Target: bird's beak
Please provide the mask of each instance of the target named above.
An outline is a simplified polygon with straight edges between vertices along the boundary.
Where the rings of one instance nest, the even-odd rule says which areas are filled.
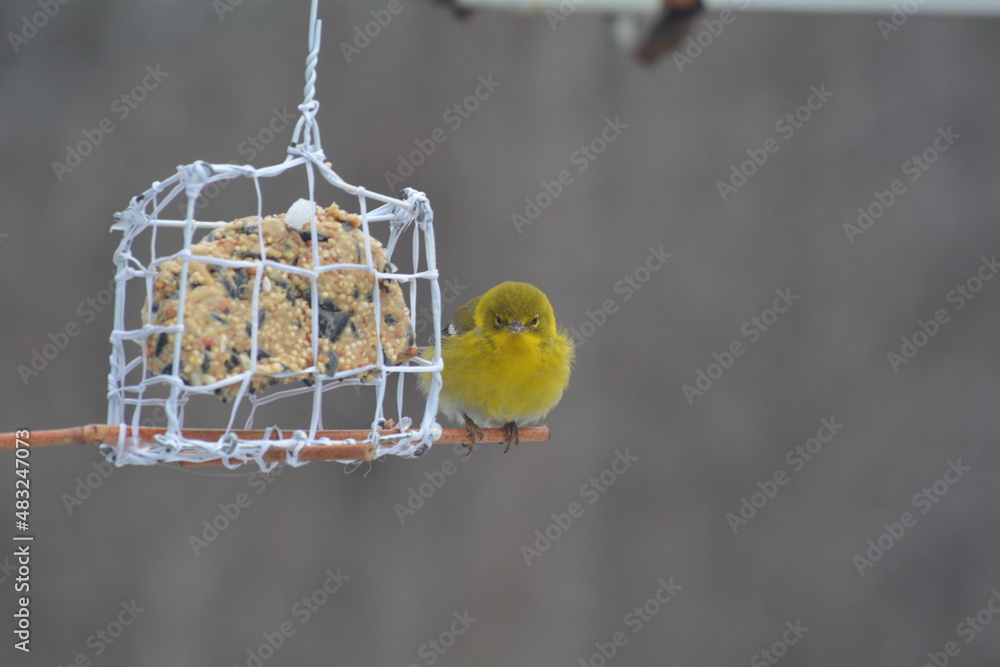
[[[513,333],[520,333],[525,331],[526,327],[522,324],[520,320],[513,320],[506,326],[507,330]]]

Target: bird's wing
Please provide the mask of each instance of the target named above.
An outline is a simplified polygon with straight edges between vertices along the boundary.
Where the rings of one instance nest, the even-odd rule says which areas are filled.
[[[480,297],[476,297],[457,310],[451,322],[447,325],[442,333],[446,336],[456,336],[475,329],[475,311]]]

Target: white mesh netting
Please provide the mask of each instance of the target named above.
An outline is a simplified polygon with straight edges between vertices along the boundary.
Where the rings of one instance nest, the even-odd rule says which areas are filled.
[[[407,188],[395,199],[346,183],[332,170],[323,151],[315,118],[319,105],[314,98],[321,25],[312,2],[304,100],[285,162],[269,167],[195,162],[178,168],[177,173],[134,198],[112,227],[124,234],[116,255],[116,294],[110,363],[108,424],[120,426],[117,446],[103,446],[103,453],[117,465],[221,459],[229,468],[254,460],[265,470],[277,464],[263,460],[265,450],[277,447],[285,449],[287,464],[302,465],[297,453],[306,445],[372,443],[376,455],[420,456],[441,433],[435,421],[442,365],[439,354],[432,361],[404,354],[402,365],[394,365],[383,348],[385,322],[381,300],[390,298],[383,284],[399,284],[407,315],[419,313],[417,297],[430,302],[429,323],[436,349],[440,350],[440,299],[431,208],[424,193]],[[213,272],[243,270],[248,279],[242,290],[249,314],[246,329],[250,347],[239,372],[220,377],[186,374],[182,346],[186,331],[197,324],[188,311],[189,279],[196,264]],[[364,323],[374,329],[374,354],[359,366],[337,371],[336,355],[323,353],[319,344],[327,332],[318,281],[358,274],[370,281],[371,316]],[[278,272],[306,286],[299,293],[312,316],[298,326],[312,325],[304,349],[296,352],[308,362],[297,368],[274,368],[263,361],[258,313],[263,293],[272,288],[269,276]],[[256,193],[256,217],[241,220],[260,249],[245,256],[215,256],[192,252],[196,231],[216,230],[232,224],[195,219],[204,189],[232,179],[250,179]],[[352,221],[365,240],[356,262],[322,262],[317,214],[317,173],[327,183],[357,199],[357,217]],[[337,440],[316,435],[330,426],[324,425],[324,407],[336,420],[358,417],[337,413],[333,390],[354,384],[374,387],[374,404],[366,437]],[[212,441],[185,434],[185,409],[193,398],[225,393],[229,412],[224,435]],[[284,222],[301,230],[301,238],[312,254],[305,266],[282,262],[280,252],[270,252],[262,221],[270,214],[289,210]],[[297,169],[307,176],[306,201],[265,208],[260,181]],[[309,424],[255,426],[258,406],[288,400],[311,401]],[[414,372],[434,374],[419,424],[403,413],[405,376]],[[164,325],[151,316],[166,267],[178,267],[175,319]],[[412,243],[411,271],[401,273],[391,261],[400,241],[409,236]],[[166,428],[151,443],[140,440],[139,429],[152,424]],[[168,354],[173,350],[163,369],[151,370],[151,349]],[[254,391],[254,384],[273,381],[304,380],[294,384],[276,384],[264,393]],[[186,210],[185,219],[171,219],[165,213],[171,203]],[[406,345],[413,346],[413,320],[406,319]],[[386,415],[387,395],[395,394],[394,413]],[[389,419],[396,423],[390,434],[380,433]],[[145,297],[141,304],[126,303],[130,295]],[[236,431],[258,428],[254,437]],[[339,317],[337,334],[349,322]],[[171,244],[169,231],[183,236]],[[210,344],[226,348],[225,341],[214,340]],[[395,392],[387,391],[391,381],[396,380]],[[382,238],[384,250],[371,240]]]

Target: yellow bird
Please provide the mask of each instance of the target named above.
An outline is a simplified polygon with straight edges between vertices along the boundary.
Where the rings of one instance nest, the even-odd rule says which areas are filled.
[[[568,382],[574,358],[573,344],[566,332],[558,329],[553,309],[546,295],[532,284],[505,281],[462,306],[444,332],[441,355],[444,363],[439,409],[455,421],[464,422],[470,433],[470,453],[472,443],[483,438],[480,427],[504,427],[506,435],[506,451],[520,440],[518,428],[544,418],[560,400]],[[419,386],[427,394],[431,383],[431,374],[421,373]],[[434,346],[429,346],[422,356],[428,359],[434,358]]]

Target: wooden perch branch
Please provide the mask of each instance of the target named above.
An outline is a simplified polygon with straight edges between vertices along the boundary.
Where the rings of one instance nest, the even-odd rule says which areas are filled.
[[[19,440],[29,442],[31,447],[64,445],[116,445],[119,437],[119,425],[92,424],[84,426],[53,430],[31,431],[26,438],[23,430],[16,433],[0,433],[0,450],[13,449],[17,446],[18,434],[22,435]],[[375,446],[370,443],[357,444],[309,445],[300,449],[299,460],[306,461],[342,460],[371,461],[375,456]],[[366,430],[329,430],[316,432],[316,437],[334,440],[365,440],[370,432]],[[222,429],[184,429],[183,434],[186,438],[216,442],[227,432]],[[520,442],[540,442],[549,440],[549,431],[547,427],[520,428]],[[445,429],[435,444],[468,443],[469,437],[467,429]],[[501,428],[482,428],[483,440],[478,444],[503,443],[506,438],[505,430]],[[165,428],[139,428],[139,440],[143,443],[154,444],[154,436],[166,433]],[[264,460],[270,462],[281,462],[286,460],[286,449],[273,446],[264,453]],[[265,437],[265,430],[235,430],[230,432],[242,439],[259,440]],[[202,462],[180,462],[185,466],[219,465],[223,462],[219,459]],[[379,435],[390,436],[399,432],[392,430],[382,430]]]

